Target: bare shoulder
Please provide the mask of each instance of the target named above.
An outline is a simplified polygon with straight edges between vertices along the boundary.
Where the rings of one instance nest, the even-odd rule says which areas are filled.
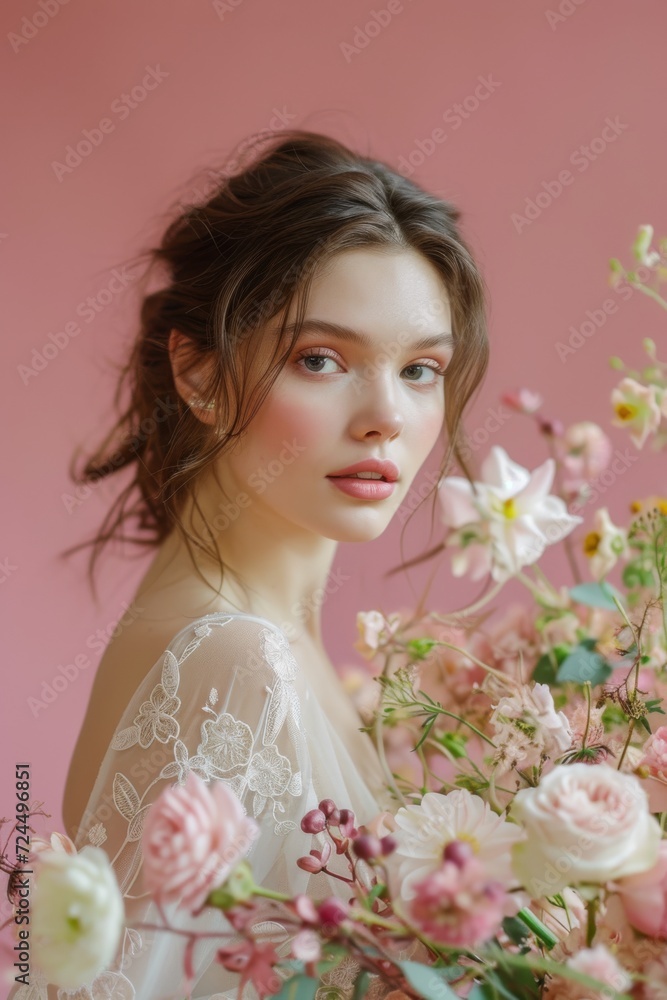
[[[208,614],[230,611],[230,606],[223,600],[201,604],[190,597],[187,601],[163,593],[137,595],[115,629],[98,665],[86,712],[72,756],[63,799],[63,818],[67,831],[75,828],[87,802],[100,766],[119,721],[140,685],[180,632]],[[189,608],[187,614],[179,608]]]

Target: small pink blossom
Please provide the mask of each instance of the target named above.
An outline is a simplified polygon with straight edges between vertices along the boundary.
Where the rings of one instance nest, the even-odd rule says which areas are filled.
[[[517,412],[524,414],[531,414],[535,412],[542,406],[543,400],[540,394],[531,390],[524,388],[520,388],[514,391],[504,393],[501,397],[501,401],[506,405]]]
[[[566,965],[570,968],[598,980],[605,985],[611,987],[618,992],[622,992],[632,985],[631,978],[605,946],[600,944],[592,948],[584,949],[574,956],[566,961]],[[590,997],[590,988],[578,986],[580,997]]]
[[[325,867],[331,855],[331,845],[328,841],[324,843],[322,850],[312,849],[309,855],[298,858],[296,862],[299,868],[312,874],[317,874]]]
[[[642,782],[646,790],[649,800],[651,812],[661,812],[667,810],[667,726],[660,726],[646,741],[642,749],[643,753],[638,763],[640,769],[639,773],[646,775]],[[655,686],[651,684],[649,690],[654,690]],[[644,685],[640,684],[643,689],[647,689]]]
[[[311,930],[306,929],[297,933],[291,945],[291,953],[295,958],[305,962],[311,962],[318,961],[321,957],[321,948],[319,940],[316,934]]]
[[[583,421],[571,425],[567,428],[561,442],[561,447],[564,452],[562,463],[564,474],[563,488],[568,495],[575,495],[585,483],[595,479],[607,468],[612,455],[612,445],[610,439],[598,425],[590,421]]]
[[[415,885],[415,895],[409,905],[410,916],[430,938],[452,946],[473,947],[485,941],[498,931],[503,918],[506,895],[501,884],[490,879],[483,864],[472,855],[461,859],[461,863],[451,860],[444,861],[440,867]]]
[[[222,884],[235,866],[248,852],[259,831],[257,823],[245,814],[238,798],[224,782],[215,782],[211,788],[191,770],[183,785],[165,789],[147,813],[142,838],[144,883],[149,892],[158,900],[182,900],[183,905],[192,912],[201,906],[212,889]]]
[[[647,871],[621,879],[614,886],[620,897],[628,921],[639,931],[649,936],[667,940],[667,841],[663,840],[660,845],[658,860],[655,866]]]
[[[538,762],[542,755],[553,757],[561,755],[571,747],[572,735],[568,719],[562,711],[556,712],[550,689],[546,684],[534,683],[532,687],[521,685],[513,694],[501,698],[492,713],[490,721],[495,731],[495,741],[499,748],[494,757],[498,774],[504,774],[511,765],[512,755],[507,753],[506,747],[520,746],[523,752],[519,758],[524,766]]]
[[[219,948],[216,954],[217,959],[227,970],[239,973],[241,977],[238,989],[239,996],[243,995],[245,984],[250,981],[254,986],[260,998],[268,997],[278,992],[283,982],[273,967],[281,960],[273,943],[262,943],[252,940],[247,940],[238,945]]]
[[[372,659],[380,649],[388,643],[399,627],[401,619],[399,614],[392,614],[387,618],[381,612],[373,610],[369,612],[358,612],[356,618],[359,637],[353,646],[367,659]]]
[[[32,837],[30,844],[30,856],[38,856],[41,852],[51,850],[72,855],[76,854],[77,850],[72,840],[67,836],[58,832],[53,832],[49,840],[36,836]]]

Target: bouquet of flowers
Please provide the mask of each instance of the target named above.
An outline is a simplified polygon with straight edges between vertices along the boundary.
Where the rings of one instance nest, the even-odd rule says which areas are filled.
[[[629,525],[613,524],[607,508],[598,508],[577,547],[573,533],[585,520],[581,513],[628,466],[600,427],[588,421],[568,426],[543,416],[537,393],[522,389],[504,396],[505,405],[536,423],[550,454],[532,473],[495,445],[482,465],[480,482],[450,476],[439,483],[438,498],[454,575],[493,581],[485,597],[453,616],[419,610],[358,612],[358,648],[370,670],[347,672],[344,681],[378,747],[396,809],[360,819],[345,804],[326,799],[301,818],[302,831],[319,836],[318,847],[296,862],[308,872],[325,872],[348,883],[349,898],[289,896],[255,885],[246,856],[259,829],[223,781],[209,786],[191,772],[184,784],[167,789],[149,810],[143,833],[145,883],[159,907],[176,899],[194,916],[207,907],[221,909],[235,932],[236,944],[221,939],[215,960],[239,974],[239,996],[250,981],[260,997],[323,998],[330,973],[347,963],[352,972],[348,996],[490,1000],[579,1000],[619,996],[650,1000],[667,997],[667,727],[661,721],[667,684],[667,497],[655,495],[632,502]],[[54,833],[49,841],[33,838],[31,859],[36,872],[32,932],[33,958],[50,980],[70,989],[88,981],[111,963],[124,923],[122,900],[106,852],[89,844],[78,853],[69,839]],[[627,429],[635,449],[667,444],[667,365],[647,338],[643,345],[651,363],[642,371],[628,370],[611,395],[614,424]],[[654,251],[652,226],[641,226],[632,250],[639,269],[629,272],[612,259],[610,284],[640,290],[667,308],[657,288],[667,277],[667,238]],[[562,542],[572,572],[574,585],[555,587],[536,564],[547,547]],[[488,623],[490,603],[510,578],[525,584],[532,604],[511,607],[494,626]],[[184,967],[185,991],[193,978],[192,956],[199,935],[189,930]],[[348,864],[349,877],[328,870],[333,851]],[[10,896],[21,874],[5,853],[3,869],[10,874]],[[290,939],[286,955],[274,942],[277,923]],[[606,580],[618,563],[624,593]],[[188,815],[190,836],[174,836]],[[614,370],[626,369],[618,357],[610,359]]]

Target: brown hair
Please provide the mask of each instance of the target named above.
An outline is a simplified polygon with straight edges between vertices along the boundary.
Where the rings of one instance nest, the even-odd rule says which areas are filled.
[[[130,482],[115,499],[95,537],[66,551],[66,555],[92,544],[88,573],[94,593],[94,567],[104,545],[113,538],[151,547],[159,545],[174,528],[181,532],[192,558],[190,543],[212,554],[225,574],[217,551],[189,532],[180,517],[185,496],[191,492],[194,479],[244,432],[292,352],[304,315],[306,298],[314,273],[341,251],[362,246],[417,251],[439,271],[450,300],[455,346],[447,374],[445,422],[449,444],[440,475],[447,471],[452,452],[470,483],[474,482],[461,450],[462,413],[486,373],[489,351],[486,328],[484,281],[457,226],[461,212],[452,204],[429,193],[382,162],[359,155],[331,137],[297,128],[277,133],[249,138],[236,173],[223,168],[203,199],[194,204],[182,204],[157,245],[134,259],[149,261],[141,288],[158,265],[167,271],[162,287],[142,297],[139,334],[117,385],[115,400],[118,420],[77,474],[75,453],[70,464],[70,477],[78,484],[94,482],[128,466],[134,471]],[[193,345],[193,365],[207,358],[215,362],[200,395],[216,404],[217,427],[200,422],[176,391],[168,347],[171,329],[182,331]],[[285,318],[296,296],[296,326],[289,346],[267,371],[253,372],[252,357],[265,322],[285,310],[272,362],[284,340]],[[129,539],[122,529],[133,518],[140,532]],[[441,546],[408,563],[413,565],[440,550]],[[127,385],[130,397],[123,411],[121,399]]]

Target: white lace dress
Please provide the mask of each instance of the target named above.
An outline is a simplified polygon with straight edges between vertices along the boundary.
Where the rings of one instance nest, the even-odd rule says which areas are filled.
[[[141,830],[146,810],[166,786],[184,781],[190,769],[207,781],[221,780],[230,785],[262,829],[248,856],[256,882],[277,891],[350,897],[347,884],[323,874],[310,875],[297,867],[297,858],[322,845],[325,836],[302,833],[299,820],[323,798],[332,798],[338,806],[352,808],[360,824],[391,804],[379,787],[372,791],[360,775],[335,727],[297,664],[285,634],[268,620],[247,614],[219,612],[196,619],[177,634],[143,680],[123,714],[102,764],[75,840],[78,850],[88,843],[101,846],[111,858],[123,896],[127,922],[162,922],[142,883]],[[85,988],[68,992],[35,980],[11,994],[14,1000],[182,1000],[184,935],[126,929],[114,966]],[[222,940],[209,939],[198,942],[193,956],[197,977],[192,1000],[236,997],[239,978],[213,960]],[[165,913],[177,927],[229,931],[231,927],[219,911],[206,911],[195,919],[169,905]],[[356,965],[346,960],[318,991],[318,1000],[350,996]],[[329,867],[349,876],[345,862],[334,853]],[[257,996],[249,984],[243,996]],[[278,951],[287,954],[289,942]],[[381,996],[379,981],[373,992]]]

